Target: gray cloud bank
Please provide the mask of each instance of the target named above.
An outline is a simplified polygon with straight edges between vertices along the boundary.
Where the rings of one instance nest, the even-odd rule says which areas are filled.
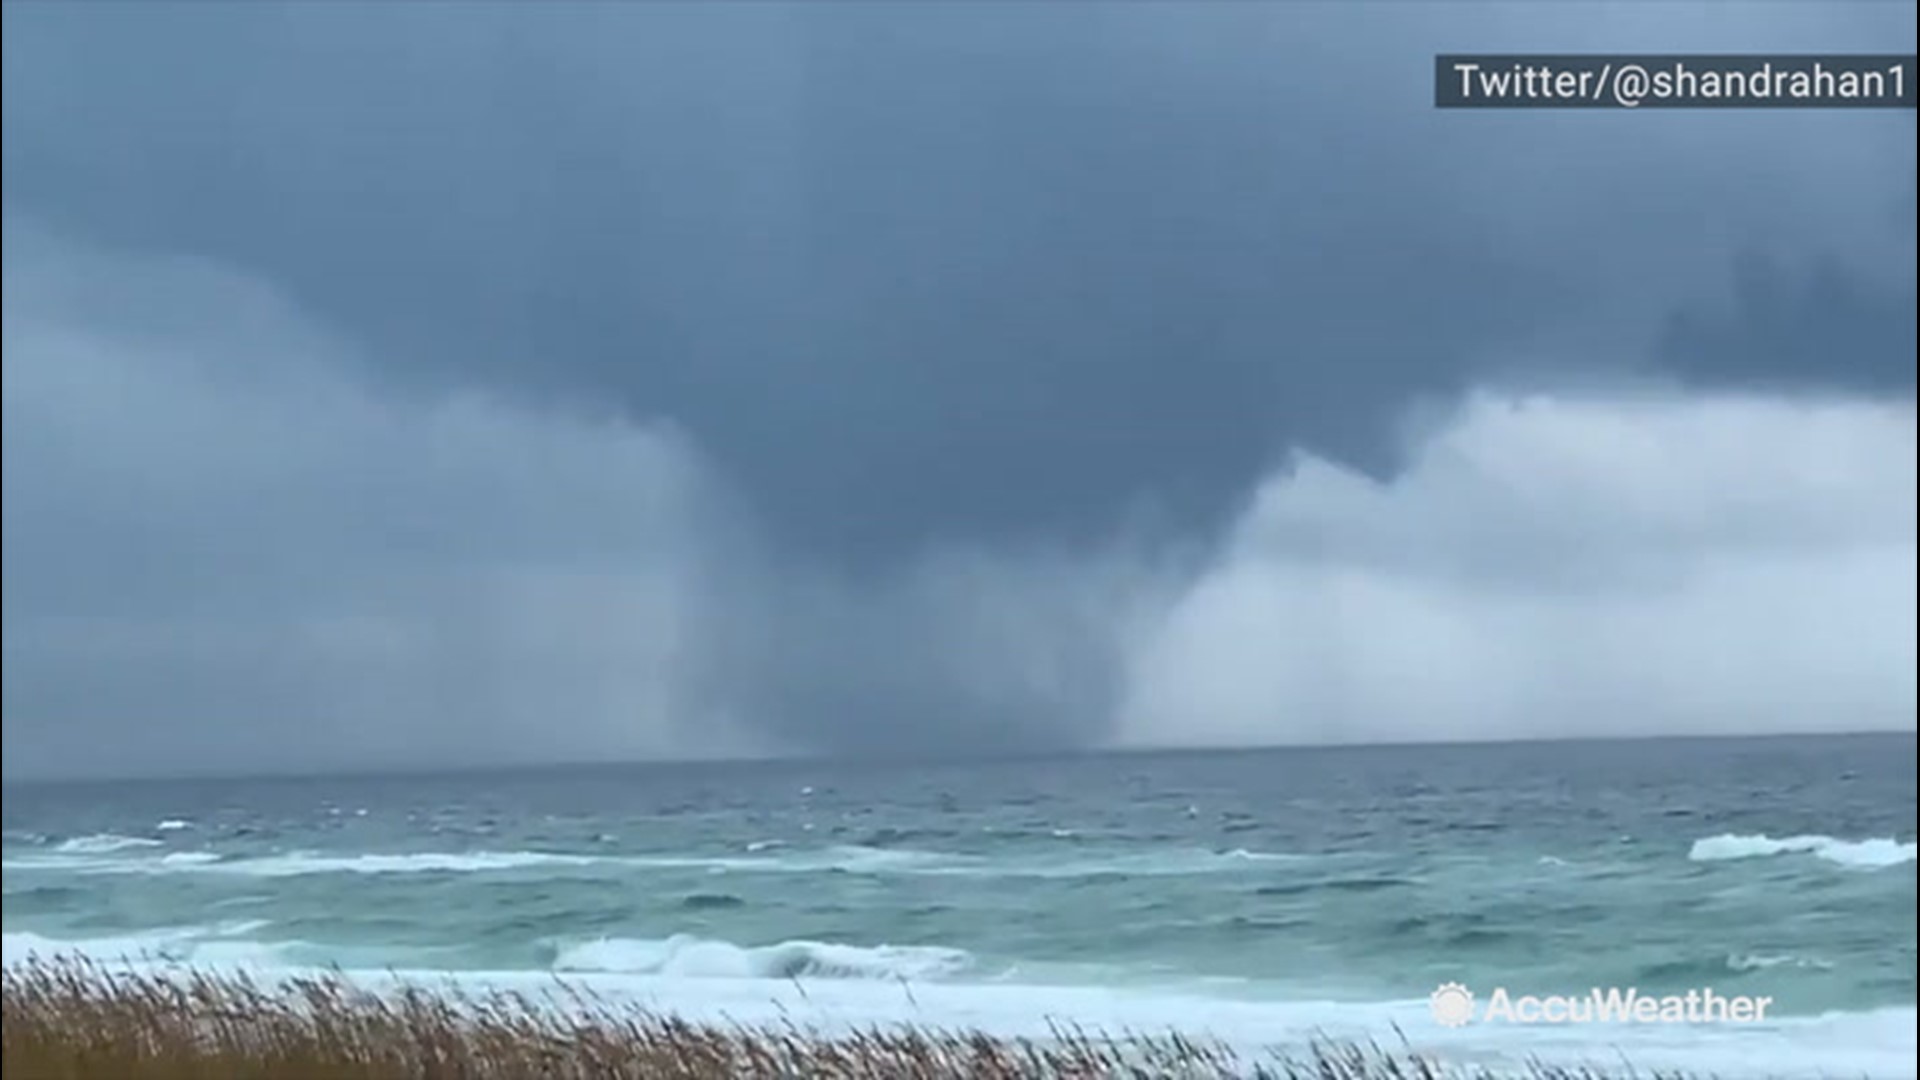
[[[1915,29],[1910,5],[1756,5],[1736,28],[1711,6],[1413,7],[1286,5],[789,5],[123,7],[12,5],[5,10],[4,701],[8,775],[791,752],[946,753],[1062,747],[1913,727],[1915,710],[1914,133],[1911,115],[1438,115],[1427,106],[1430,54],[1443,48],[1882,49]]]

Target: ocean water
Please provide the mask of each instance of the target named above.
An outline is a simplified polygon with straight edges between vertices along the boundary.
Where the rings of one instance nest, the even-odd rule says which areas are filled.
[[[475,774],[11,786],[4,793],[5,960],[61,950],[148,964],[342,969],[527,989],[562,974],[603,994],[697,1018],[807,1022],[826,1029],[901,1021],[1043,1035],[1051,1023],[1210,1034],[1249,1051],[1350,1035],[1487,1065],[1533,1058],[1708,1070],[1727,1076],[1915,1076],[1915,739],[1903,737],[1683,740],[1094,756],[932,765],[801,763],[585,768]],[[1695,989],[1773,997],[1767,1021],[1750,1025],[1436,1023],[1426,998],[1442,982],[1512,994],[1582,994],[1598,986],[1672,995]]]

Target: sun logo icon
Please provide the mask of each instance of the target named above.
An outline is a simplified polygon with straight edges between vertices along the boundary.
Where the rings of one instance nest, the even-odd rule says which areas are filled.
[[[1468,988],[1458,982],[1448,982],[1440,985],[1430,996],[1430,1010],[1436,1022],[1443,1026],[1451,1028],[1461,1027],[1472,1021],[1474,1009],[1474,995]]]

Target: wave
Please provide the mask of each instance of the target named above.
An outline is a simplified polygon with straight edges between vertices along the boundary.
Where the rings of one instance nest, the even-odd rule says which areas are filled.
[[[772,848],[761,848],[760,857],[638,856],[618,860],[636,866],[755,873],[807,873],[834,872],[859,875],[1012,878],[1150,877],[1213,873],[1245,872],[1265,864],[1288,862],[1311,857],[1237,849],[1216,851],[1196,850],[1096,855],[1062,861],[1056,857],[1018,854],[988,855],[860,844],[848,844],[810,850],[785,849],[771,856]]]
[[[70,838],[55,846],[54,851],[67,854],[106,854],[133,849],[163,846],[161,841],[148,838],[126,836],[107,833]]]
[[[761,947],[745,947],[722,941],[678,935],[662,940],[607,938],[566,946],[557,953],[552,969],[562,972],[589,972],[712,978],[936,980],[961,973],[973,967],[973,957],[964,950],[934,946],[858,946],[808,941],[789,941]]]
[[[192,827],[191,823],[183,819],[167,819],[159,822],[154,826],[155,830],[161,832],[171,832],[185,830]]]
[[[396,854],[327,854],[315,852],[294,852],[275,856],[232,858],[208,851],[171,852],[157,858],[103,860],[95,859],[24,858],[4,860],[3,867],[10,870],[67,871],[89,874],[154,874],[194,872],[265,878],[275,878],[330,874],[390,875],[436,873],[484,873],[540,867],[580,866],[609,861],[588,856],[537,852],[410,853]],[[101,848],[93,851],[108,852],[119,849]]]
[[[588,856],[538,852],[490,852],[328,855],[300,851],[286,855],[198,864],[208,869],[254,877],[284,877],[340,873],[374,875],[437,873],[483,873],[543,867],[590,865],[601,860]]]
[[[1887,838],[1850,841],[1815,835],[1803,835],[1777,839],[1763,834],[1723,834],[1694,841],[1688,857],[1697,862],[1723,861],[1788,854],[1809,854],[1835,864],[1857,869],[1876,869],[1914,862],[1916,855],[1916,843]]]
[[[1359,893],[1365,893],[1397,888],[1419,887],[1424,883],[1417,879],[1385,876],[1374,877],[1326,878],[1287,882],[1260,886],[1253,890],[1256,896],[1293,896],[1317,891]]]
[[[1831,970],[1834,965],[1830,962],[1813,958],[1803,958],[1790,955],[1736,954],[1727,957],[1726,966],[1731,972],[1744,973],[1786,967],[1815,970]]]
[[[663,939],[604,938],[554,946],[551,972],[668,976],[684,978],[885,980],[918,982],[950,978],[974,969],[974,957],[965,950],[938,946],[865,946],[793,939],[764,946],[744,946],[721,940],[677,935]],[[163,928],[130,935],[64,941],[29,932],[4,933],[4,964],[13,965],[33,957],[78,956],[97,962],[273,969],[311,963],[332,964],[335,952],[357,953],[370,959],[370,967],[385,966],[389,958],[419,949],[378,947],[326,948],[295,940],[258,940],[250,937],[272,924],[264,920],[246,920],[205,927]]]
[[[15,857],[0,863],[6,870],[59,871],[92,874],[153,874],[197,872],[268,878],[329,874],[391,875],[433,873],[482,873],[558,867],[699,870],[711,873],[839,873],[876,876],[905,875],[999,878],[1114,878],[1245,872],[1267,865],[1297,861],[1312,857],[1236,849],[1220,851],[1195,850],[1095,856],[1065,861],[853,845],[807,850],[765,847],[745,855],[631,855],[525,851],[494,852],[336,853],[297,851],[267,856],[224,856],[212,851],[172,852],[159,857],[126,857],[130,850],[163,847],[160,841],[101,835],[68,842],[56,849],[56,855]],[[122,858],[99,858],[117,852]]]
[[[265,920],[248,920],[205,927],[160,928],[133,934],[72,940],[50,938],[31,932],[7,931],[0,935],[0,963],[11,966],[33,958],[75,957],[106,964],[151,962],[221,965],[274,965],[284,945],[245,938],[269,925]]]
[[[1723,954],[1701,954],[1677,956],[1641,965],[1637,972],[1643,990],[1651,983],[1672,989],[1687,985],[1711,984],[1716,979],[1731,975],[1741,976],[1784,969],[1825,972],[1833,970],[1834,964],[1815,958],[1783,954],[1737,953]]]
[[[344,944],[260,935],[275,923],[267,919],[231,921],[210,926],[161,928],[130,934],[73,940],[52,938],[30,932],[7,931],[4,935],[4,962],[8,967],[34,959],[79,958],[100,966],[151,969],[189,968],[256,973],[321,970],[370,971],[435,966],[461,950],[436,945],[376,943]],[[458,974],[458,967],[445,971],[449,977]]]

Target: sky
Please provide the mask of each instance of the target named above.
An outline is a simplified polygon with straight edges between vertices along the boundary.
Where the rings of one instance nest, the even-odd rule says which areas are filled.
[[[4,469],[4,769],[8,778],[447,766],[801,754],[922,757],[1118,748],[1915,729],[1915,121],[1913,112],[1439,112],[1431,106],[1435,52],[1902,52],[1916,37],[1912,3],[1096,3],[78,4],[20,1],[3,11]]]

